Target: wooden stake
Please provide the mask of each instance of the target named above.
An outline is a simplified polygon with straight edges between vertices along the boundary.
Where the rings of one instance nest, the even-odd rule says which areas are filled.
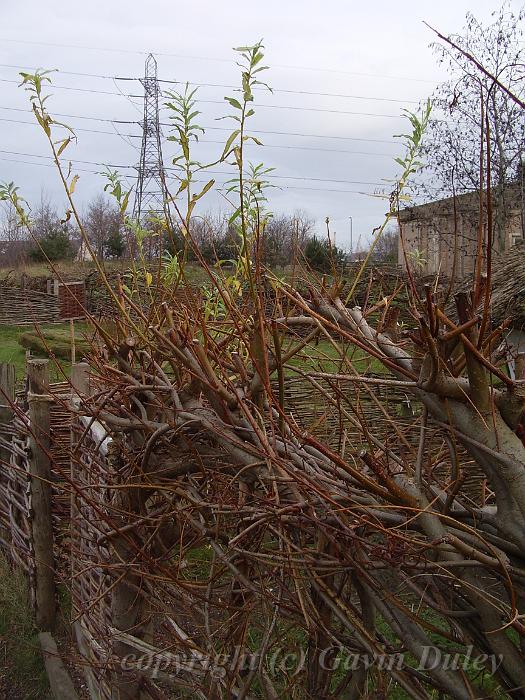
[[[53,550],[53,535],[51,505],[50,417],[48,365],[49,360],[33,359],[28,362],[29,391],[28,395],[30,427],[30,458],[29,462],[31,493],[31,533],[35,562],[35,579],[36,621],[40,629],[52,632],[56,620],[55,572]]]
[[[77,569],[79,565],[77,560],[81,537],[79,529],[79,510],[76,491],[72,488],[70,504],[71,505],[70,520],[70,547],[71,585],[73,591],[78,584],[78,580],[76,576]],[[71,373],[71,409],[77,409],[80,404],[80,398],[89,394],[89,364],[85,362],[81,362],[72,366]],[[73,481],[77,481],[78,458],[76,451],[78,435],[74,433],[74,421],[72,421],[70,428],[70,443],[71,447],[70,476]],[[75,597],[73,594],[73,607],[75,602]],[[74,609],[76,615],[79,611]]]
[[[525,352],[519,351],[516,357],[515,366],[515,380],[521,380],[525,379]]]
[[[74,320],[70,318],[70,331],[71,353],[71,364],[75,366],[76,360],[76,354],[75,337],[75,333]]]
[[[6,363],[0,363],[0,424],[9,424],[13,417],[13,412],[11,403],[15,398],[16,369],[14,365]],[[8,448],[0,447],[0,469],[6,470],[11,458],[11,452]],[[0,525],[0,537],[6,542],[11,542],[11,535],[10,530]]]
[[[0,363],[0,422],[4,423],[10,421],[13,416],[11,405],[15,398],[16,370],[14,365],[7,363]]]

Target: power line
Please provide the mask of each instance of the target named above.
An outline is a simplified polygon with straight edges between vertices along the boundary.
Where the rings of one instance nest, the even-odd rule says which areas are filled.
[[[369,197],[374,195],[376,193],[370,192],[366,192],[355,190],[332,188],[321,188],[286,185],[281,185],[278,189],[289,190],[311,191],[320,192],[338,193],[351,194],[356,194]],[[11,162],[35,166],[52,167],[56,166],[52,163],[47,163],[33,162],[0,156],[0,161]],[[75,168],[80,172],[87,172],[87,173],[99,175],[99,171],[82,168]],[[225,182],[215,183],[219,186],[223,186],[230,183],[228,181],[223,181]],[[205,184],[206,180],[195,180],[192,182]],[[130,175],[126,175],[126,179],[136,179],[136,176]],[[168,177],[167,180],[175,180],[178,178]]]
[[[310,111],[319,113],[332,113],[356,116],[360,116],[392,118],[398,119],[403,118],[403,114],[396,114],[376,113],[356,111],[340,110],[334,109],[302,106],[282,105],[268,104],[257,102],[257,109],[264,108],[283,110],[306,111]],[[199,99],[199,103],[218,104],[224,105],[224,100],[217,100]],[[164,106],[164,110],[169,109]]]
[[[54,83],[50,83],[50,89],[54,89],[69,90],[78,92],[82,92],[94,94],[101,94],[108,95],[140,98],[140,95],[126,95],[123,93],[100,90],[93,89],[89,88],[82,88],[70,86],[65,86]],[[0,78],[0,82],[20,85],[20,82],[17,80],[2,78]]]
[[[63,158],[63,160],[72,161],[70,162],[83,164],[96,165],[102,167],[111,167],[117,169],[125,169],[133,168],[133,166],[127,165],[119,165],[108,163],[101,163],[97,161],[90,161],[75,159]],[[21,152],[0,149],[0,153],[12,155],[17,155],[27,157],[32,157],[40,159],[47,159],[54,160],[53,156]]]
[[[119,120],[96,117],[81,115],[75,115],[59,113],[58,112],[53,114],[60,117],[80,119],[96,121],[108,123],[127,124],[137,124],[137,121],[125,120]],[[32,110],[25,108],[17,108],[0,106],[0,109],[10,111],[32,113]]]
[[[113,131],[108,131],[78,127],[75,127],[75,131],[79,131],[91,133],[102,134],[114,136],[118,135]],[[34,121],[26,121],[14,119],[4,118],[0,118],[0,122],[5,122],[21,124],[29,125],[34,126],[40,126]],[[118,134],[128,138],[141,138],[141,135],[131,134]]]
[[[324,182],[335,183],[354,184],[374,186],[384,186],[386,183],[357,181],[344,179],[326,178],[320,178],[308,176],[292,176],[272,174],[268,174],[263,177],[266,179],[282,179],[298,181],[303,181]],[[224,172],[218,171],[207,170],[204,172],[214,175],[224,175]],[[169,167],[165,170],[172,171],[176,169]]]
[[[282,135],[280,136],[335,140],[354,141],[376,143],[397,144],[398,142],[393,139],[377,139],[362,137],[356,137],[337,135],[320,134],[299,132],[251,129],[249,133],[267,135]],[[212,130],[231,132],[231,128],[212,126],[204,126],[205,131]],[[87,129],[79,127],[74,127],[80,131],[88,131],[94,133],[101,133],[113,135],[114,132]],[[11,122],[37,125],[36,122],[27,122],[16,120],[12,120],[0,119],[2,121],[11,121]],[[135,138],[141,138],[141,135],[131,134],[124,134],[124,136]],[[19,111],[31,112],[31,110],[25,109],[19,109]],[[165,121],[162,125],[167,126],[173,126]],[[13,109],[15,108],[0,107],[0,109]],[[128,122],[131,124],[136,124],[139,122]]]
[[[337,135],[317,134],[297,132],[265,130],[257,130],[251,129],[249,133],[261,134],[290,136],[307,138],[330,139],[340,140],[359,141],[377,143],[397,144],[398,142],[393,139],[388,140],[384,139],[379,139],[355,137]],[[231,132],[231,128],[211,126],[205,126],[204,130],[214,130],[227,131]]]
[[[391,98],[371,96],[337,93],[331,93],[311,91],[276,88],[272,86],[272,93],[277,93],[327,97],[363,100],[376,101],[381,101],[405,104],[420,104],[419,100],[404,100],[397,98]],[[197,87],[206,87],[239,90],[239,86],[235,85],[212,83],[204,83],[189,81],[182,81],[159,79],[160,83],[183,85],[187,84]],[[254,88],[258,90],[265,90],[265,88]]]
[[[404,104],[419,104],[420,100],[414,100],[373,96],[339,93],[318,92],[314,91],[288,89],[272,87],[272,92],[277,93],[327,97],[342,99],[350,99],[385,102]],[[183,85],[188,84],[196,87],[215,88],[238,90],[240,86],[229,84],[196,82],[189,80],[182,81],[163,79],[158,79],[159,83],[178,85]],[[134,77],[112,76],[107,75],[80,73],[56,69],[56,73],[86,77],[91,77],[116,81],[138,81],[141,79]],[[83,89],[67,86],[61,86],[54,83],[50,85],[62,89],[81,90]],[[25,68],[24,66],[18,66],[10,64],[0,64],[0,67],[20,69]],[[84,90],[96,93],[114,95],[118,95],[118,93],[96,90]],[[20,81],[3,79],[3,82],[8,82],[17,83]],[[138,95],[130,95],[126,96],[138,98]],[[257,90],[266,90],[263,88],[254,88]]]
[[[301,146],[274,144],[265,143],[262,147],[267,148],[290,150],[315,151],[353,155],[394,158],[395,154],[383,152],[364,152],[345,149],[326,148],[310,146]],[[98,121],[104,121],[113,125],[118,124],[137,124],[140,122],[132,121],[121,121],[97,118],[80,115],[67,115],[56,112],[56,116],[77,119],[94,119]],[[207,143],[224,145],[222,141],[201,138],[198,143]],[[31,112],[31,110],[19,108],[3,107],[0,106],[0,109],[14,111]],[[140,135],[126,134],[122,134],[121,136],[140,138]],[[252,133],[273,133],[278,134],[287,132],[267,132],[255,131]],[[173,126],[168,122],[160,122],[161,126]],[[89,130],[95,133],[107,133],[112,134],[112,132],[108,132]],[[18,123],[32,124],[37,125],[36,122],[27,122],[21,121]],[[346,138],[344,137],[325,137],[328,138]],[[19,120],[9,120],[16,123]],[[77,130],[82,130],[79,126]],[[394,141],[386,143],[396,143]],[[224,129],[226,132],[231,130]]]
[[[280,105],[257,103],[257,108],[267,108],[283,110],[308,111],[327,113],[333,113],[357,116],[366,116],[392,118],[398,119],[403,118],[402,114],[392,114],[342,110],[304,106]],[[88,93],[100,93],[101,91],[63,86],[54,85],[54,87],[61,89],[87,92]],[[214,100],[200,99],[199,103],[216,104],[225,105],[224,100]],[[4,79],[0,79],[1,82],[7,82],[14,83],[18,81]],[[126,97],[140,99],[139,95],[125,95]],[[110,93],[104,92],[100,94],[112,94],[118,96],[120,93]],[[167,106],[160,109],[167,110]]]
[[[373,186],[384,186],[385,183],[378,182],[356,181],[344,179],[326,178],[322,178],[307,176],[294,176],[271,174],[267,174],[264,178],[273,179],[281,179],[299,181],[326,182],[333,183],[355,184]],[[108,167],[118,169],[135,169],[135,166],[109,163],[101,163],[97,161],[89,161],[85,160],[64,158],[66,160],[77,163],[92,165],[96,165],[100,167]],[[32,157],[40,159],[53,160],[53,156],[0,149],[0,153],[28,157]],[[204,171],[211,175],[225,175],[223,171],[209,170]],[[166,167],[165,171],[175,171],[176,169],[172,167]]]
[[[264,143],[261,147],[267,148],[310,151],[334,153],[367,156],[375,156],[392,158],[396,157],[394,153],[372,152],[366,152],[354,151],[343,149],[301,146],[291,146],[285,145]],[[204,139],[199,139],[199,143],[211,143],[223,145],[223,141]]]
[[[113,82],[119,94],[127,100],[139,114],[141,114],[141,110],[136,103],[131,98],[135,96],[131,95],[130,95],[123,92],[120,88],[116,79],[114,79]],[[117,93],[111,93],[116,95]]]
[[[121,139],[129,144],[134,149],[138,150],[138,147],[128,138],[121,134],[119,130],[115,124],[112,124],[111,126]],[[126,98],[131,105],[140,113],[140,111],[136,104],[128,96],[123,93],[115,80],[114,79],[113,83],[121,95]]]
[[[281,64],[274,64],[273,67],[305,71],[351,75],[357,75],[357,76],[409,81],[435,84],[436,81],[427,79],[376,73],[357,72],[337,69]],[[32,45],[39,45],[57,48],[64,48],[80,50],[107,51],[106,52],[131,54],[138,55],[148,55],[151,51],[136,50],[115,48],[63,44],[48,42],[23,40],[0,37],[0,41]],[[213,57],[155,51],[154,54],[158,56],[172,57],[187,60],[199,60],[232,64],[232,58]]]
[[[110,76],[101,74],[97,74],[81,72],[69,71],[61,69],[50,69],[54,73],[60,73],[66,75],[104,79],[109,79],[111,80],[116,79],[124,81],[138,81],[139,78],[124,77]],[[0,67],[18,69],[16,70],[35,71],[38,69],[26,66],[10,64],[0,64]]]
[[[18,159],[11,158],[7,158],[1,155],[0,159],[1,161],[18,163],[23,164],[36,166],[51,167],[55,167],[54,163],[45,163],[26,161]],[[75,169],[81,172],[87,172],[93,174],[98,174],[98,171],[81,168],[77,168]]]

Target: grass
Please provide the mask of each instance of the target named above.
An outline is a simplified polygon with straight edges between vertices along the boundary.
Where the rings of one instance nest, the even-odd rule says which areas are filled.
[[[323,339],[312,343],[291,359],[287,364],[291,367],[285,372],[292,377],[294,373],[292,367],[296,367],[304,372],[313,371],[336,373],[351,373],[350,365],[346,362],[342,362],[340,354],[329,341]],[[354,347],[346,347],[346,359],[350,362],[356,372],[364,374],[370,373],[381,374],[385,373],[385,369],[382,363],[375,358],[367,357],[365,353]],[[297,341],[292,341],[290,345],[286,344],[282,351],[284,353]]]
[[[21,264],[16,266],[16,272],[11,266],[0,268],[0,280],[9,276],[18,278],[24,275],[31,277],[55,277],[56,273],[70,277],[76,277],[81,280],[90,272],[96,268],[94,262],[88,261],[56,261],[53,265],[53,270],[49,264],[44,262]],[[109,261],[104,264],[108,271],[126,269],[129,265],[129,261]]]
[[[16,266],[16,270],[9,266],[0,268],[0,282],[8,277],[12,279],[18,279],[25,275],[31,277],[50,277],[63,276],[70,280],[74,278],[82,280],[97,267],[93,261],[58,261],[53,264],[53,270],[48,263],[28,263]],[[187,263],[185,270],[189,283],[198,286],[209,281],[209,277],[203,268],[195,263]],[[109,273],[117,271],[126,273],[130,268],[130,260],[104,261],[104,269]]]
[[[20,326],[0,325],[0,362],[14,364],[16,369],[17,382],[22,381],[25,375],[26,359],[26,350],[19,342],[20,337],[25,333],[34,333],[35,329],[34,326]],[[66,338],[66,332],[69,336],[69,324],[41,325],[40,330],[45,334],[48,332],[53,333],[59,330]],[[63,377],[55,363],[51,361],[49,367],[49,373],[52,381],[61,381]],[[68,376],[71,368],[68,361],[60,360],[60,365]],[[32,357],[46,357],[47,355],[41,352],[31,352]],[[80,327],[78,331],[80,334]]]
[[[50,697],[49,687],[30,604],[26,579],[22,572],[14,569],[10,566],[4,556],[0,553],[0,647],[4,659],[0,668],[0,696],[12,699],[39,700]]]
[[[24,378],[26,362],[26,347],[31,347],[31,357],[47,357],[33,325],[28,326],[0,325],[0,362],[15,364],[18,382]],[[286,376],[295,375],[292,368],[296,367],[302,371],[349,372],[349,365],[341,362],[340,357],[331,343],[326,340],[319,340],[318,343],[312,343],[289,361]],[[39,330],[45,337],[50,348],[56,344],[57,360],[67,376],[70,372],[70,361],[62,359],[68,355],[70,333],[69,323],[64,324],[49,324],[40,326]],[[363,373],[384,373],[385,369],[378,360],[366,357],[361,351],[350,348],[346,356],[352,363],[356,371]],[[87,329],[87,324],[80,322],[75,322],[75,329],[78,348],[77,357],[81,354],[83,343],[83,334]],[[52,359],[49,368],[50,376],[53,381],[61,381],[63,376]],[[297,342],[286,340],[283,353]],[[38,342],[27,342],[29,337]]]
[[[24,378],[26,371],[26,347],[31,347],[31,357],[50,357],[42,347],[34,326],[0,325],[0,362],[14,364],[16,369],[17,382],[21,382]],[[63,381],[63,375],[59,368],[69,377],[71,365],[70,361],[62,358],[67,357],[70,344],[70,327],[68,322],[64,324],[51,324],[39,326],[39,331],[43,334],[50,349],[56,344],[57,354],[56,361],[51,358],[49,366],[49,373],[51,381]],[[87,329],[86,323],[76,322],[75,327],[76,339],[78,348],[77,353],[77,359],[84,348],[83,334]],[[21,342],[22,336],[26,338],[30,337],[39,342],[31,343],[25,343],[25,348]]]

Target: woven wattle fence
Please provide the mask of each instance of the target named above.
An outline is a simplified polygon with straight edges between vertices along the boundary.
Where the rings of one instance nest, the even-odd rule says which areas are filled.
[[[81,416],[70,410],[77,400],[68,383],[50,386],[46,397],[50,411],[51,490],[55,571],[56,582],[64,584],[71,592],[72,607],[71,618],[79,654],[79,666],[85,677],[90,697],[99,700],[111,700],[117,684],[131,672],[123,663],[130,651],[138,658],[145,656],[169,663],[181,646],[181,632],[178,626],[185,617],[184,605],[158,608],[163,601],[178,600],[166,571],[176,571],[178,565],[171,559],[152,561],[132,547],[126,549],[128,538],[134,538],[136,528],[141,528],[143,538],[161,524],[155,522],[155,503],[151,503],[142,518],[127,513],[120,498],[124,491],[132,492],[129,481],[129,459],[125,435],[110,435],[102,423],[90,416]],[[284,395],[286,409],[300,428],[307,429],[329,443],[334,451],[356,455],[363,444],[363,430],[355,426],[355,420],[377,438],[388,444],[393,428],[386,417],[393,414],[408,443],[417,445],[420,416],[414,415],[403,388],[372,383],[366,387],[350,380],[316,379],[323,392],[303,378],[287,377]],[[31,429],[26,401],[32,397],[25,395],[18,398],[14,418],[0,425],[0,453],[3,457],[0,473],[0,546],[13,562],[26,572],[33,592],[35,580],[35,557],[31,527],[33,515],[29,449]],[[157,591],[150,590],[150,582],[130,590],[130,600],[140,597],[162,623],[136,635],[132,624],[119,627],[118,588],[120,576],[135,569],[159,582]],[[164,685],[162,675],[146,672],[141,675],[141,699],[165,697],[170,685]],[[433,427],[429,440],[433,451],[442,449],[443,435]],[[474,496],[479,496],[480,476],[469,472]],[[446,483],[450,476],[446,470],[439,477]],[[221,488],[219,476],[214,487]]]
[[[21,325],[61,323],[66,320],[82,318],[86,315],[84,308],[86,303],[85,286],[83,282],[71,282],[62,284],[57,282],[55,286],[50,285],[50,289],[55,289],[55,293],[47,293],[29,288],[10,286],[6,284],[0,284],[0,325]]]
[[[29,486],[28,438],[24,424],[17,419],[11,422],[0,426],[0,445],[5,453],[10,455],[10,463],[3,463],[0,472],[0,545],[10,559],[28,575],[30,583],[34,578],[34,559],[30,534],[30,524],[31,502]]]
[[[0,444],[1,454],[0,477],[0,546],[12,561],[29,575],[30,589],[33,592],[34,570],[34,553],[31,536],[32,502],[30,470],[30,445],[31,423],[27,409],[27,397],[25,393],[17,397],[11,419],[0,424]],[[66,409],[71,396],[66,382],[49,385],[50,426],[52,514],[54,531],[54,548],[57,565],[57,576],[62,580],[69,565],[69,556],[63,545],[69,534],[70,505],[69,486],[70,462],[70,412]]]
[[[0,325],[29,325],[35,323],[57,323],[61,322],[59,302],[57,297],[53,295],[28,289],[17,288],[1,285],[0,290]]]
[[[101,424],[86,417],[81,417],[72,423],[72,450],[73,478],[77,489],[73,495],[71,519],[71,544],[72,608],[76,638],[80,653],[83,657],[85,673],[91,697],[110,700],[111,694],[109,665],[111,657],[111,598],[110,589],[111,581],[104,566],[109,560],[109,550],[101,539],[101,534],[107,530],[106,519],[111,498],[111,487],[115,481],[108,457],[113,444]]]

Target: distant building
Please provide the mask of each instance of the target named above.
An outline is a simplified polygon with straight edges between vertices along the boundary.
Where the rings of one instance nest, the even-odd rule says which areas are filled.
[[[454,198],[449,198],[401,210],[399,217],[400,235],[398,249],[398,263],[405,269],[403,244],[411,265],[423,274],[432,274],[439,273],[444,276],[450,276],[453,270],[454,256],[456,252],[456,276],[462,277],[474,271],[478,236],[479,208],[479,193],[473,192],[457,196],[455,200],[456,216],[454,214]],[[505,205],[501,213],[494,212],[494,222],[499,215],[500,240],[494,242],[494,250],[504,252],[524,238],[523,232],[525,227],[523,197],[520,186],[517,182],[505,189]],[[483,218],[484,224],[484,239],[487,240],[486,207]]]
[[[80,262],[92,262],[93,258],[84,241],[82,239],[71,243],[76,250],[75,257],[75,261]]]

